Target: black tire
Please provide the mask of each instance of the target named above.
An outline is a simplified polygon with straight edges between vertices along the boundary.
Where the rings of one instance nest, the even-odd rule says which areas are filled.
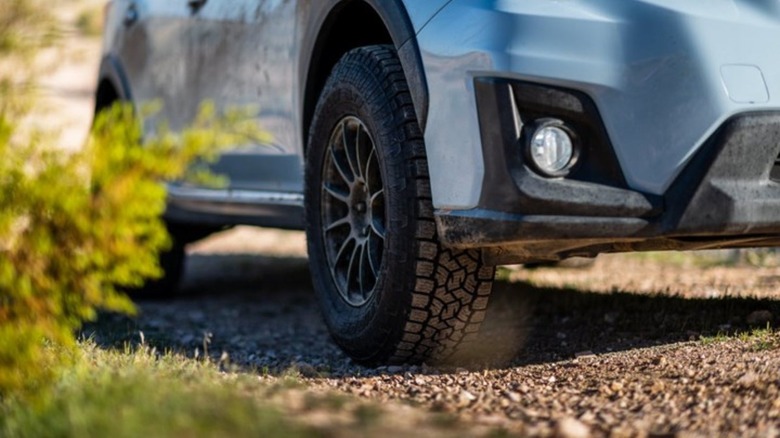
[[[178,294],[180,285],[183,278],[186,256],[186,245],[206,237],[211,234],[221,230],[217,228],[167,222],[166,226],[171,237],[172,245],[170,249],[161,253],[159,257],[159,264],[163,272],[163,277],[147,281],[142,287],[128,291],[130,295],[135,300],[157,300],[174,298]]]
[[[394,49],[388,46],[368,46],[349,51],[335,67],[320,97],[311,125],[305,175],[307,239],[313,281],[325,320],[336,343],[357,362],[369,365],[388,363],[443,363],[475,337],[485,314],[496,268],[483,264],[477,251],[456,251],[442,247],[438,239],[432,204],[425,147],[401,64]]]

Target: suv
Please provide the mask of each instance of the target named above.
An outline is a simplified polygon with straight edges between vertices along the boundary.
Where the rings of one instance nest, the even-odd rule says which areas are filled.
[[[157,98],[165,104],[161,116],[175,128],[189,124],[202,101],[211,100],[221,108],[259,104],[259,123],[274,136],[272,144],[246,145],[222,156],[213,170],[230,178],[229,188],[221,190],[171,183],[166,218],[178,245],[162,259],[171,287],[181,272],[184,244],[221,227],[243,224],[306,230],[314,286],[327,324],[336,342],[355,360],[367,364],[445,360],[474,340],[485,315],[496,265],[539,262],[611,252],[769,246],[780,242],[780,68],[775,41],[780,41],[780,6],[773,0],[344,0],[116,0],[110,2],[97,95],[98,110],[120,100],[139,104]]]

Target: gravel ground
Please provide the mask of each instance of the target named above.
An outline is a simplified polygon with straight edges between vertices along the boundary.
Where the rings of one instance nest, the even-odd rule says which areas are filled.
[[[368,369],[355,365],[329,340],[310,285],[303,234],[239,227],[191,247],[182,295],[173,301],[143,302],[136,321],[107,316],[94,333],[97,340],[109,344],[136,339],[142,330],[147,341],[191,355],[202,355],[205,347],[214,358],[227,354],[234,365],[269,377],[299,373],[309,388],[322,391],[337,390],[360,397],[459,417],[469,432],[497,426],[512,434],[538,436],[780,436],[780,334],[761,329],[776,322],[780,301],[770,296],[780,269],[743,266],[704,266],[697,258],[620,256],[601,257],[590,270],[546,269],[504,271],[495,289],[480,350],[460,360],[471,367],[391,367]]]

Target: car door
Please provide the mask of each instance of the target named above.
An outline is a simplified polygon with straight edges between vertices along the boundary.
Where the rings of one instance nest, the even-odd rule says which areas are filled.
[[[189,32],[187,82],[190,90],[190,107],[196,107],[203,101],[213,101],[219,108],[242,107],[256,107],[259,111],[258,120],[262,128],[272,134],[272,141],[263,145],[249,141],[224,154],[212,169],[229,177],[231,197],[239,197],[247,192],[302,193],[302,163],[296,142],[294,77],[295,9],[297,0],[189,0],[194,6]]]
[[[186,0],[161,1],[157,0],[121,0],[114,5],[124,13],[124,19],[118,32],[115,46],[126,73],[135,101],[140,107],[157,100],[162,103],[162,108],[157,115],[146,122],[148,127],[154,127],[157,120],[165,120],[173,129],[178,129],[188,124],[192,117],[188,102],[181,96],[186,96],[188,92],[186,77],[187,58],[181,48],[186,45],[191,12]]]

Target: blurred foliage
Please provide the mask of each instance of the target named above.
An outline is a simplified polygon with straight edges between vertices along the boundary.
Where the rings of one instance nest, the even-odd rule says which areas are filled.
[[[158,254],[169,247],[170,242],[161,216],[165,207],[165,188],[160,181],[194,177],[203,180],[203,172],[192,166],[192,162],[212,160],[220,150],[245,140],[246,136],[262,136],[246,111],[234,111],[218,116],[212,106],[206,104],[190,128],[176,134],[163,126],[141,146],[141,127],[129,105],[117,105],[97,117],[89,143],[80,151],[68,154],[47,147],[32,136],[25,145],[9,142],[14,123],[0,116],[0,391],[33,390],[49,379],[50,366],[35,366],[52,360],[45,357],[44,340],[64,346],[74,345],[74,333],[83,321],[94,319],[99,309],[132,313],[132,304],[118,289],[141,286],[146,279],[159,277]]]
[[[35,81],[34,57],[38,50],[52,44],[56,37],[56,28],[55,21],[50,14],[50,6],[41,0],[3,0],[0,10],[0,113],[8,119],[21,117],[30,107],[29,95],[33,89]]]
[[[204,105],[191,127],[175,133],[162,124],[142,138],[142,124],[130,105],[117,105],[97,116],[88,144],[78,152],[64,152],[55,147],[46,133],[18,129],[32,98],[20,83],[34,76],[34,51],[46,43],[46,31],[51,21],[39,0],[5,0],[0,10],[0,108],[0,397],[32,395],[50,383],[58,364],[69,361],[68,349],[75,345],[74,331],[85,321],[94,319],[99,309],[131,313],[135,309],[121,290],[139,286],[147,279],[161,276],[157,255],[171,245],[161,216],[165,207],[164,180],[191,179],[212,182],[219,181],[194,163],[210,162],[222,150],[233,145],[266,141],[266,135],[257,128],[253,111],[233,110],[219,115],[212,105]],[[64,349],[56,354],[46,345]]]
[[[97,7],[86,7],[84,10],[83,8],[76,18],[75,25],[77,29],[82,35],[91,37],[100,35],[103,29],[104,24],[103,21],[103,8]]]
[[[89,342],[79,348],[77,364],[67,369],[60,369],[58,383],[47,398],[31,409],[29,404],[14,400],[0,401],[0,436],[9,437],[190,437],[235,437],[239,436],[288,437],[318,436],[315,432],[287,419],[269,399],[282,388],[275,388],[251,375],[235,375],[227,378],[216,363],[197,361],[173,354],[162,354],[142,344],[137,350],[104,351]]]
[[[3,0],[3,4],[0,10],[0,55],[7,56],[12,53],[16,58],[32,56],[36,50],[51,43],[56,33],[55,22],[50,14],[51,4],[42,0]]]

